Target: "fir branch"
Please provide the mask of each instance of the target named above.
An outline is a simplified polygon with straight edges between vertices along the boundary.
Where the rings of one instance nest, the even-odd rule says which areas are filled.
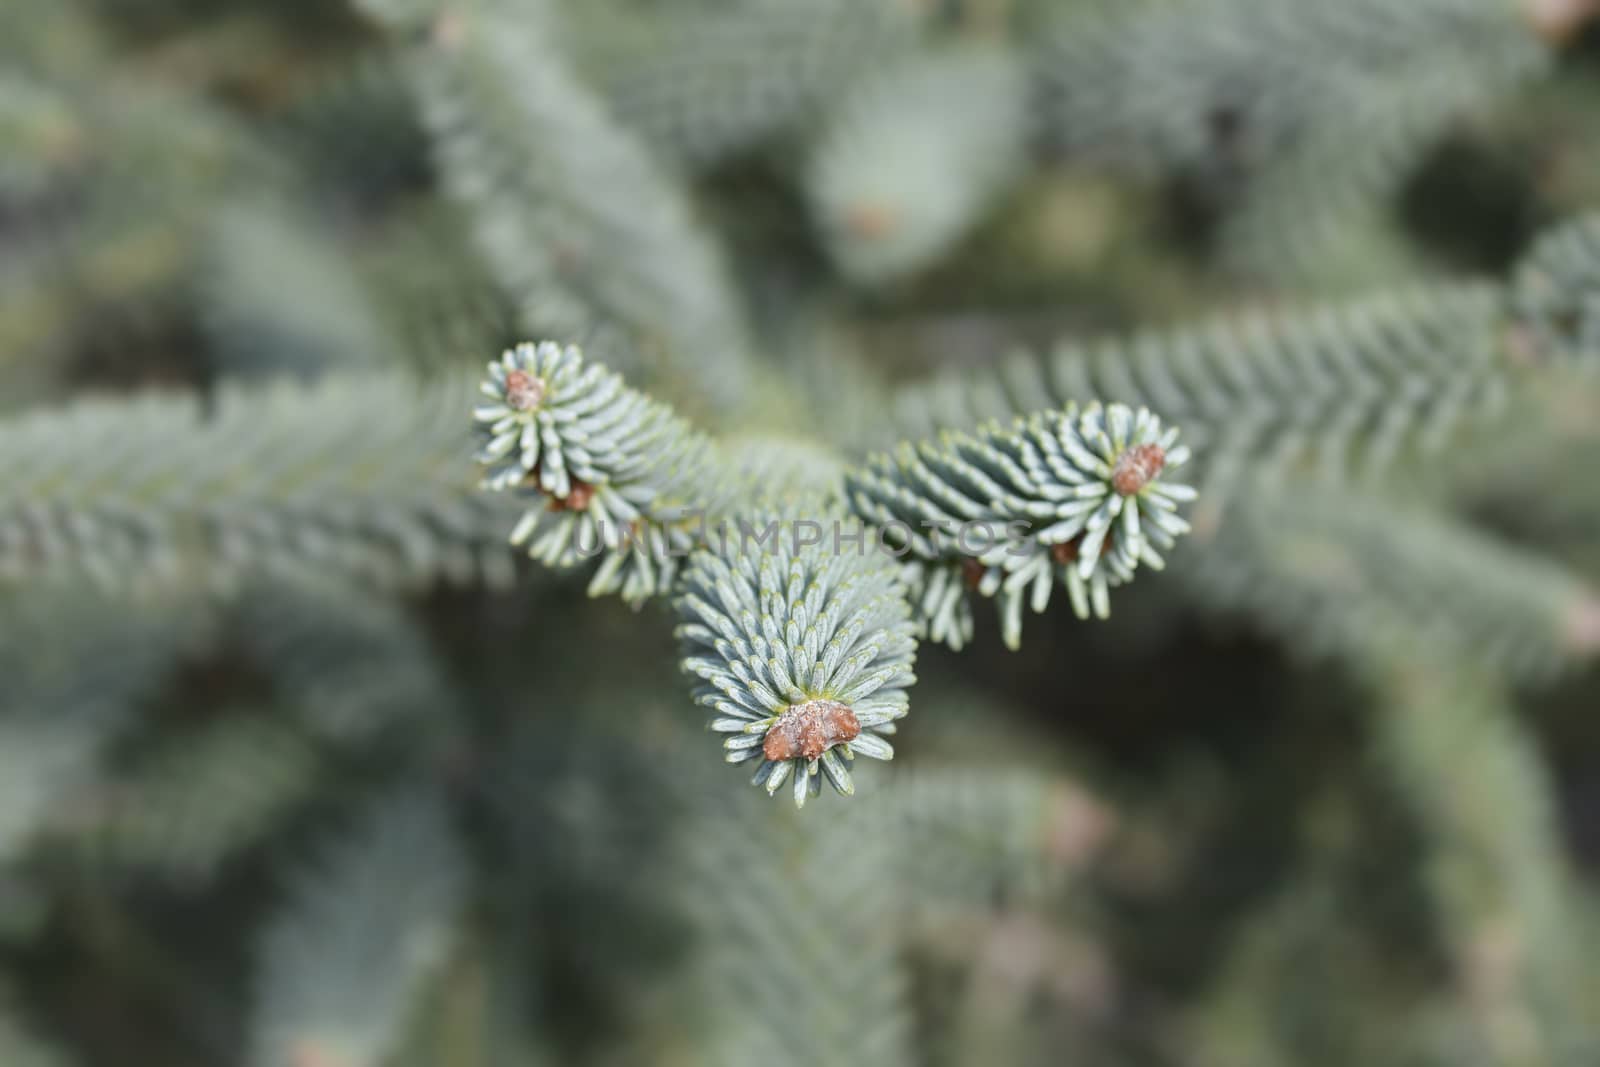
[[[397,339],[404,361],[422,373],[437,373],[479,363],[480,353],[497,350],[519,337],[514,303],[497,289],[493,275],[474,250],[462,210],[452,202],[430,199],[389,215],[353,253],[362,283],[387,336]]]
[[[880,381],[1024,322],[1017,301],[1084,302],[1126,320],[1227,296],[1169,238],[1273,282],[1332,280],[1409,261],[1413,229],[1487,257],[1574,198],[1589,133],[1522,103],[1494,136],[1426,157],[1444,131],[1590,33],[1600,0],[355,0],[387,30],[384,47],[329,5],[198,0],[8,0],[0,5],[0,1064],[57,1067],[31,1025],[96,1059],[299,1067],[520,1067],[533,1061],[764,1064],[1061,1061],[1336,1064],[1487,1057],[1529,1067],[1597,1062],[1588,933],[1537,750],[1507,692],[1600,656],[1600,594],[1579,574],[1600,522],[1583,378],[1600,363],[1600,219],[1552,230],[1508,279],[1071,346],[894,397]],[[1328,692],[1325,670],[1291,686],[1276,656],[1206,644],[1159,588],[1254,618],[1287,653],[1332,653],[1365,683],[1375,743],[1414,818],[1381,826],[1349,764],[1350,724],[1274,715],[1254,789],[1221,791],[1205,751],[1259,717],[1225,715],[1151,742],[1150,723],[1091,727],[1120,760],[1172,767],[1134,790],[1176,816],[1117,839],[1107,901],[1086,876],[1119,815],[1060,773],[986,771],[990,758],[1055,768],[1066,731],[950,677],[904,735],[919,634],[967,643],[976,594],[994,599],[1015,646],[1024,603],[1069,598],[1084,616],[1173,547],[1175,580],[1131,596],[1064,663],[1092,668],[1074,700],[1125,703],[1142,655],[1190,681],[1190,703]],[[505,538],[635,605],[667,597],[681,653],[660,657],[659,626],[552,591],[531,603],[464,589],[400,596],[441,576],[508,578]],[[729,760],[796,801],[861,785],[872,798],[809,815],[727,791],[704,721]],[[98,394],[173,376],[223,380],[213,392],[86,396],[68,409],[9,413],[72,382]],[[1055,148],[1150,180],[1130,187],[1031,165],[1039,104]],[[511,347],[478,390],[443,368],[513,346],[526,328],[587,343]],[[280,854],[304,833],[322,844],[279,895]],[[1206,891],[1210,868],[1249,869],[1253,900]],[[739,255],[736,278],[692,208],[700,195]],[[331,809],[381,776],[394,782],[346,824]],[[1042,42],[1032,33],[1059,15],[1089,31]],[[542,1033],[529,1032],[552,976],[563,984]],[[1590,71],[1559,73],[1579,115]],[[1573,678],[1558,699],[1584,709],[1593,679]],[[872,339],[871,366],[839,358],[854,338]],[[787,382],[751,357],[781,350]]]
[[[921,887],[910,910],[934,928],[952,914],[969,909],[989,909],[1050,900],[1089,864],[1114,827],[1114,817],[1104,803],[1073,779],[1027,771],[1007,771],[973,767],[924,767],[892,776],[879,801],[863,818],[874,825],[871,836],[893,841],[902,884]]]
[[[666,407],[625,386],[620,375],[585,360],[579,348],[546,343],[518,345],[490,364],[481,390],[490,400],[473,410],[483,444],[478,457],[485,466],[483,488],[533,498],[510,538],[547,566],[567,568],[604,554],[589,588],[593,596],[616,591],[632,603],[665,592],[672,586],[680,559],[688,554],[696,524],[692,510],[713,497],[715,465],[710,441],[692,430]]]
[[[361,219],[371,218],[403,196],[428,188],[432,177],[427,136],[415,109],[404,65],[388,50],[363,52],[297,94],[274,124],[274,142],[294,156],[309,199]]]
[[[1591,373],[1600,368],[1600,213],[1591,213],[1546,231],[1524,257],[1513,278],[1510,300],[1516,354],[1538,365],[1565,365]]]
[[[694,168],[705,168],[771,139],[806,128],[818,112],[886,58],[908,51],[926,18],[921,4],[904,0],[752,0],[684,14],[674,9],[672,19],[653,20],[636,8],[619,11],[614,4],[584,1],[573,5],[569,18],[579,47],[616,113],[663,153]]]
[[[996,371],[945,375],[898,390],[891,398],[893,432],[914,437],[1095,397],[1146,404],[1181,424],[1197,458],[1197,478],[1212,495],[1309,478],[1328,484],[1371,479],[1403,458],[1434,463],[1475,430],[1486,440],[1504,432],[1505,415],[1557,366],[1582,370],[1600,364],[1600,220],[1583,216],[1547,230],[1514,271],[1510,283],[1435,286],[1297,310],[1228,315],[1207,322],[1091,342],[1066,341],[1047,355],[1018,353]],[[883,444],[882,426],[870,443]]]
[[[336,245],[290,208],[243,201],[217,211],[199,285],[200,315],[217,368],[226,378],[247,379],[290,375],[310,379],[325,373],[358,371],[391,362],[400,347],[387,332],[360,280]]]
[[[385,583],[416,583],[440,576],[504,580],[510,572],[498,535],[507,513],[473,491],[466,455],[470,438],[459,417],[470,388],[464,379],[423,386],[399,376],[334,379],[310,388],[294,385],[220,390],[209,413],[193,395],[163,394],[80,403],[61,412],[35,414],[0,423],[0,453],[8,461],[0,479],[0,577],[15,579],[66,569],[82,571],[113,584],[199,572],[223,577],[262,570],[330,570]]]
[[[1475,1035],[1459,1042],[1462,1051],[1488,1047],[1498,1062],[1554,1065],[1578,1062],[1597,1038],[1587,1000],[1577,980],[1580,963],[1573,934],[1579,922],[1555,813],[1551,809],[1551,782],[1535,741],[1521,726],[1503,685],[1493,675],[1456,659],[1435,657],[1400,642],[1376,656],[1376,685],[1384,696],[1371,719],[1379,756],[1426,832],[1425,870]]]
[[[719,440],[719,451],[727,472],[722,495],[726,509],[742,498],[773,494],[773,487],[778,487],[778,495],[792,494],[828,497],[837,495],[844,482],[847,464],[841,455],[821,443],[791,436],[773,436],[750,433],[730,435]]]
[[[315,801],[350,777],[357,758],[389,760],[440,738],[451,726],[457,701],[425,639],[397,603],[343,582],[289,580],[249,583],[233,595],[212,634],[221,634],[212,656],[244,655],[248,674],[260,674],[271,692],[240,706],[212,710],[196,725],[166,730],[132,747],[129,755],[86,786],[52,825],[61,837],[114,869],[192,889],[208,886],[235,858],[252,852]],[[170,699],[208,700],[206,693],[183,692]]]
[[[1401,943],[1390,928],[1369,928],[1404,890],[1395,879],[1374,880],[1369,864],[1375,852],[1373,827],[1364,823],[1351,786],[1340,783],[1315,797],[1299,831],[1298,863],[1241,917],[1205,987],[1184,1008],[1173,1041],[1190,1055],[1194,1067],[1264,1067],[1284,1063],[1334,1067],[1354,1063],[1443,1063],[1458,1059],[1440,1051],[1436,1018],[1443,996],[1419,998],[1396,982],[1395,954]],[[1462,1058],[1473,1059],[1480,1050],[1462,1050]],[[1393,867],[1386,852],[1381,870]],[[1317,1005],[1311,1014],[1300,1010],[1307,1004]]]
[[[463,943],[434,982],[404,1041],[383,1067],[546,1067],[561,1060],[550,1053],[528,1017],[528,1005],[537,999],[536,976],[530,974],[524,947],[499,936],[496,931],[473,930],[461,939]]]
[[[1048,91],[1047,114],[1058,145],[1074,156],[1112,160],[1151,173],[1167,168],[1215,168],[1256,166],[1291,144],[1295,133],[1328,121],[1347,129],[1335,111],[1352,98],[1386,89],[1403,106],[1415,106],[1394,90],[1431,79],[1465,75],[1468,61],[1488,57],[1516,70],[1541,52],[1516,4],[1489,0],[1428,0],[1398,8],[1373,0],[1306,7],[1263,6],[1251,0],[1205,0],[1187,5],[1147,0],[1132,4],[1091,3],[1064,14],[1057,29],[1042,41],[1039,60]]]
[[[369,590],[320,577],[315,582],[290,580],[248,585],[234,598],[228,624],[247,653],[269,677],[273,692],[309,735],[348,749],[357,749],[397,730],[411,734],[430,722],[443,725],[456,705],[456,696],[428,640],[403,605]]]
[[[28,622],[0,629],[0,851],[0,866],[24,852],[39,829],[59,818],[61,806],[97,780],[102,754],[133,724],[138,709],[194,647],[213,620],[205,605],[184,592],[114,602],[87,589],[37,587],[0,593],[5,618]],[[136,611],[141,625],[128,627],[129,609]]]
[[[732,763],[763,757],[754,779],[773,793],[793,775],[796,804],[820,787],[820,774],[843,794],[854,790],[846,762],[859,752],[879,759],[893,754],[881,736],[904,711],[914,643],[902,575],[910,579],[920,628],[959,647],[972,631],[962,583],[1001,601],[1006,641],[1018,643],[1023,593],[1042,612],[1056,580],[1066,585],[1080,615],[1108,613],[1108,587],[1129,581],[1141,563],[1155,567],[1187,525],[1175,512],[1194,492],[1162,476],[1189,456],[1154,416],[1119,405],[1047,414],[885,456],[845,477],[842,496],[855,518],[845,524],[835,487],[839,467],[824,460],[773,459],[744,448],[738,461],[719,458],[712,443],[577,350],[548,343],[519,345],[491,364],[482,390],[491,400],[476,410],[487,489],[531,493],[536,501],[511,535],[549,566],[570,567],[604,550],[590,593],[619,590],[633,602],[680,587],[687,670],[702,680],[695,699],[719,712],[712,729],[732,735],[726,743]],[[987,543],[974,549],[964,540],[971,527],[984,529]],[[836,524],[831,557],[822,534],[826,520]],[[698,546],[680,580],[676,559]],[[897,566],[883,548],[912,558]]]
[[[852,280],[867,283],[887,282],[935,262],[956,243],[1022,167],[1027,130],[1024,75],[1018,57],[999,48],[968,48],[913,55],[866,78],[836,105],[811,148],[804,179],[813,212],[836,265]]]
[[[173,735],[130,767],[111,774],[89,791],[94,799],[64,827],[76,842],[109,867],[192,891],[209,887],[230,861],[251,851],[316,794],[323,768],[313,747],[292,725],[273,720],[270,709],[226,709],[213,721]]]
[[[95,705],[87,710],[100,715],[85,718],[77,708],[54,717],[38,715],[22,716],[7,707],[0,722],[0,780],[4,787],[4,815],[0,822],[0,863],[10,862],[30,843],[39,827],[49,819],[52,804],[82,784],[94,779],[95,761],[114,735],[112,725],[124,725],[106,711],[127,711],[114,703],[109,709]]]
[[[854,807],[821,824],[782,809],[727,804],[715,788],[698,794],[676,774],[665,783],[672,793],[689,799],[668,846],[669,868],[665,879],[699,935],[689,973],[673,982],[688,994],[703,1036],[695,1043],[697,1062],[805,1064],[828,1058],[877,1063],[914,1062],[906,968],[912,936],[936,927],[947,944],[954,916],[995,905],[993,893],[1052,892],[1062,884],[1052,869],[1064,858],[1060,845],[1062,784],[1040,777],[961,770],[891,777],[871,807]],[[659,806],[658,793],[645,790],[640,803]]]
[[[418,101],[448,190],[471,211],[479,247],[507,294],[522,304],[522,326],[533,335],[587,336],[599,325],[618,325],[649,358],[645,365],[667,387],[693,382],[682,399],[694,400],[710,412],[734,410],[751,401],[756,378],[741,309],[716,248],[694,222],[686,198],[638,143],[570,73],[552,42],[543,4],[519,7],[514,18],[503,0],[478,0],[443,7],[412,60]]]
[[[1528,14],[1506,0],[1423,0],[1398,6],[1379,0],[1307,5],[1261,4],[1251,0],[1207,0],[1192,4],[1152,3],[1090,5],[1091,12],[1071,11],[1043,41],[1038,62],[1045,93],[1045,122],[1059,151],[1073,157],[1105,161],[1143,174],[1188,176],[1219,202],[1227,218],[1222,243],[1235,263],[1280,283],[1295,276],[1352,282],[1371,277],[1372,257],[1339,255],[1377,231],[1387,200],[1449,125],[1547,69],[1550,55]],[[1336,269],[1365,265],[1364,275]]]
[[[1527,420],[1523,433],[1500,444],[1493,455],[1476,457],[1451,482],[1451,500],[1457,510],[1478,519],[1516,543],[1538,545],[1542,552],[1583,574],[1600,574],[1600,481],[1573,478],[1573,472],[1600,469],[1600,390],[1577,388],[1570,375],[1557,375],[1552,383],[1548,418]],[[1600,628],[1600,614],[1589,625]]]
[[[1197,599],[1208,606],[1248,611],[1302,654],[1363,660],[1376,634],[1407,635],[1491,664],[1511,678],[1544,680],[1600,654],[1600,594],[1565,568],[1471,530],[1453,518],[1380,497],[1305,488],[1242,495],[1231,501],[1219,526],[1214,515],[1198,520],[1205,533],[1190,540],[1194,550],[1176,573]]]
[[[708,798],[692,809],[674,838],[674,893],[696,932],[697,955],[681,983],[691,998],[701,1030],[695,1044],[696,1062],[737,1067],[755,1063],[798,1067],[819,1062],[867,1062],[895,1067],[913,1063],[911,996],[896,934],[899,898],[882,890],[891,876],[891,854],[877,839],[768,807],[756,808]]]
[[[423,989],[447,955],[464,900],[467,863],[438,797],[420,786],[401,788],[379,796],[340,840],[329,842],[295,884],[282,912],[267,928],[259,962],[257,1003],[251,1027],[250,1062],[261,1067],[307,1064],[358,1067],[380,1063],[395,1049]]]
[[[889,542],[906,556],[918,617],[928,636],[959,649],[973,634],[967,589],[998,599],[1004,640],[1013,649],[1019,644],[1024,597],[1036,612],[1044,611],[1055,584],[1065,585],[1078,617],[1109,615],[1109,588],[1131,581],[1140,564],[1161,569],[1162,556],[1188,528],[1176,507],[1194,498],[1194,491],[1165,477],[1188,460],[1189,450],[1147,410],[1095,405],[1015,419],[1008,427],[990,423],[973,434],[954,433],[879,456],[849,476],[846,499],[857,515],[883,529]]]
[[[86,339],[81,324],[94,321],[99,329],[144,324],[174,311],[201,257],[212,209],[244,187],[265,191],[285,185],[284,168],[238,121],[222,111],[132,78],[92,89],[47,73],[38,80],[70,112],[78,146],[63,163],[66,169],[22,215],[26,220],[0,249],[0,371],[46,358]]]
[[[916,645],[900,578],[890,560],[867,547],[852,553],[800,535],[811,514],[834,516],[819,505],[810,512],[798,507],[755,512],[735,536],[695,553],[687,566],[678,605],[684,671],[699,679],[694,700],[717,712],[710,729],[728,735],[724,745],[731,764],[759,760],[752,782],[774,793],[790,779],[796,806],[818,791],[824,776],[839,794],[855,792],[850,766],[857,755],[886,760],[894,755],[887,737],[906,713]],[[863,547],[866,532],[856,526],[840,537]]]
[[[1278,480],[1314,475],[1331,482],[1379,472],[1402,453],[1436,453],[1465,426],[1488,423],[1504,407],[1513,371],[1500,337],[1501,293],[1488,285],[1422,289],[1295,312],[1236,315],[1201,324],[1088,343],[1065,342],[1047,356],[1017,355],[996,372],[941,378],[903,390],[894,398],[895,426],[905,434],[928,434],[941,427],[963,427],[1040,408],[1096,398],[1149,405],[1181,425],[1202,469],[1197,476],[1209,492],[1223,492],[1248,476]]]

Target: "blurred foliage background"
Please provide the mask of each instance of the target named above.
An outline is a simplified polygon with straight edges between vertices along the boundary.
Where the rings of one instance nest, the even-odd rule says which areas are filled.
[[[318,1067],[568,1064],[1586,1065],[1600,1062],[1600,389],[1600,8],[1584,0],[9,0],[0,9],[0,1064]],[[504,545],[515,513],[474,490],[469,384],[486,359],[528,337],[574,340],[711,429],[841,458],[990,416],[1098,398],[1148,404],[1183,430],[1204,467],[1190,541],[1093,623],[1055,606],[1008,652],[988,611],[962,653],[925,643],[895,761],[798,813],[753,791],[721,759],[679,673],[666,611],[586,596],[581,578],[533,568]]]

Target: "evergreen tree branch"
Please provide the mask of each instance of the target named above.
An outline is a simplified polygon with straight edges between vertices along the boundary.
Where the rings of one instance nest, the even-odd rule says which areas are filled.
[[[734,410],[753,401],[756,380],[743,313],[716,248],[694,222],[686,198],[638,142],[571,73],[551,38],[555,33],[543,4],[522,5],[513,15],[504,0],[465,0],[441,5],[411,57],[416,93],[447,189],[470,210],[480,250],[506,292],[522,305],[521,325],[533,335],[588,336],[599,324],[620,327],[647,358],[641,367],[658,386],[677,388],[685,379],[694,383],[681,399],[696,401],[707,413]]]
[[[944,376],[900,389],[891,399],[894,432],[914,436],[1011,417],[1041,407],[1100,399],[1145,404],[1181,424],[1197,458],[1198,480],[1210,494],[1311,477],[1328,484],[1370,478],[1404,458],[1436,460],[1474,429],[1489,438],[1541,378],[1541,370],[1559,367],[1591,373],[1600,360],[1600,218],[1582,216],[1547,230],[1520,263],[1508,283],[1437,286],[1295,311],[1228,316],[1194,326],[1171,328],[1096,342],[1064,342],[1048,355],[1018,354],[996,371]]]
[[[1334,655],[1360,662],[1376,634],[1409,635],[1494,665],[1511,678],[1541,681],[1600,655],[1600,593],[1567,569],[1464,527],[1458,520],[1397,501],[1320,489],[1279,489],[1231,499],[1220,522],[1212,515],[1196,520],[1203,532],[1190,540],[1192,551],[1175,573],[1196,599],[1211,607],[1247,611],[1307,656]]]
[[[892,872],[890,854],[873,839],[785,812],[709,799],[691,809],[673,849],[681,869],[672,880],[684,910],[697,933],[698,956],[685,980],[703,1036],[695,1042],[702,1062],[733,1067],[756,1063],[779,1065],[864,1061],[893,1067],[914,1062],[910,991],[896,936],[897,899],[882,890]]]
[[[689,562],[678,604],[684,671],[696,677],[695,702],[716,711],[709,728],[724,735],[729,763],[757,762],[753,782],[772,794],[791,779],[796,806],[818,791],[823,777],[841,795],[855,792],[850,766],[858,754],[885,761],[894,755],[887,737],[906,713],[916,645],[903,586],[893,562],[879,553],[841,551],[821,538],[804,545],[800,523],[821,524],[808,515],[825,513],[816,508],[756,511],[736,535],[697,552]],[[866,534],[858,526],[841,537]],[[760,543],[768,535],[776,545]]]
[[[222,376],[238,379],[290,376],[311,379],[325,373],[370,370],[390,360],[401,347],[389,334],[366,290],[336,246],[291,208],[244,201],[218,210],[199,284],[202,323],[208,337],[211,356]]]
[[[426,641],[399,605],[358,587],[325,581],[251,582],[234,594],[213,626],[209,661],[261,676],[268,691],[209,710],[201,721],[141,735],[93,781],[80,784],[49,825],[65,842],[113,869],[189,889],[209,887],[230,862],[259,848],[317,799],[326,799],[372,762],[387,761],[436,740],[453,727],[459,703]],[[182,688],[166,695],[167,702],[216,700],[210,693]]]
[[[276,708],[222,709],[214,719],[173,735],[126,770],[110,772],[89,791],[93,799],[62,828],[77,845],[110,868],[192,891],[211,886],[230,860],[250,852],[316,794],[324,768],[315,749],[301,732],[272,716]]]
[[[1071,778],[1028,771],[1007,771],[968,767],[924,767],[894,774],[883,789],[880,801],[864,818],[875,824],[875,834],[894,842],[903,884],[923,887],[915,904],[926,916],[926,925],[935,928],[953,913],[1051,901],[1087,866],[1113,827],[1113,815],[1102,801]]]
[[[1523,259],[1513,277],[1510,299],[1517,354],[1536,365],[1564,365],[1591,375],[1600,370],[1600,213],[1590,213],[1545,231]]]
[[[0,372],[38,375],[52,357],[85,340],[82,323],[140,325],[173,309],[193,277],[203,250],[212,209],[242,188],[271,191],[286,184],[284,168],[242,124],[222,110],[140,80],[121,76],[105,87],[85,83],[101,72],[98,42],[79,42],[49,14],[40,14],[23,35],[41,34],[44,55],[38,64],[21,63],[33,118],[11,133],[54,138],[52,176],[10,207],[22,224],[7,227],[5,247],[0,250]],[[63,33],[73,45],[50,48],[52,33]],[[0,156],[24,149],[0,140]],[[36,113],[49,101],[48,115]]]
[[[883,737],[905,710],[917,629],[959,648],[973,630],[964,586],[1000,599],[1006,642],[1019,643],[1023,594],[1041,612],[1058,580],[1067,587],[1079,616],[1108,614],[1108,588],[1130,581],[1139,565],[1163,566],[1161,555],[1189,527],[1176,511],[1194,492],[1163,477],[1189,458],[1176,435],[1149,412],[1118,405],[1048,413],[878,457],[834,486],[835,466],[809,463],[800,478],[772,479],[773,463],[758,453],[730,463],[713,442],[574,348],[548,343],[519,345],[491,364],[481,390],[490,401],[476,409],[486,489],[532,495],[533,504],[510,536],[548,566],[569,567],[603,553],[590,593],[618,591],[631,602],[677,590],[686,670],[702,680],[695,699],[718,712],[711,729],[725,734],[730,763],[761,758],[754,780],[773,793],[792,777],[796,805],[820,787],[820,773],[842,794],[854,792],[848,764],[859,753],[886,760],[893,750]],[[820,492],[799,491],[815,469]],[[677,562],[693,550],[680,579]]]
[[[691,167],[706,168],[776,137],[797,132],[816,121],[817,113],[883,60],[909,50],[926,18],[922,5],[908,0],[811,0],[803,5],[786,0],[752,0],[655,19],[635,7],[582,0],[566,7],[574,38],[617,115],[666,155]]]
[[[521,344],[491,364],[480,391],[490,399],[473,410],[483,444],[477,458],[485,467],[482,487],[531,500],[510,538],[547,566],[568,568],[603,555],[589,588],[593,596],[616,591],[633,603],[668,591],[714,496],[720,467],[709,439],[695,432],[665,406],[624,385],[621,376],[585,359],[576,346]]]
[[[863,79],[832,110],[810,149],[804,179],[813,214],[836,264],[852,281],[886,283],[930,264],[945,255],[1023,167],[1028,129],[1024,73],[1018,56],[991,46],[962,48],[912,56]]]
[[[245,587],[231,606],[229,626],[243,648],[270,678],[274,695],[284,702],[308,735],[353,750],[397,732],[409,734],[430,722],[441,727],[455,709],[458,700],[428,639],[403,605],[368,590],[318,576],[316,581],[265,581]]]
[[[493,275],[472,246],[464,212],[454,203],[430,199],[413,209],[390,216],[358,251],[355,267],[387,337],[396,338],[407,363],[423,373],[438,373],[476,364],[481,352],[494,351],[520,337],[515,306],[496,286]]]
[[[292,888],[282,913],[268,926],[262,946],[249,1062],[261,1067],[373,1067],[395,1050],[424,987],[447,957],[464,902],[467,864],[438,796],[417,785],[379,796],[340,840],[329,842]]]
[[[853,511],[882,529],[905,556],[919,618],[930,637],[959,649],[973,634],[966,590],[998,598],[1005,642],[1014,649],[1020,640],[1022,606],[1025,595],[1035,612],[1044,611],[1055,584],[1065,585],[1078,617],[1109,615],[1109,588],[1131,581],[1140,563],[1160,570],[1163,556],[1190,527],[1176,512],[1179,504],[1194,500],[1194,491],[1165,477],[1188,460],[1189,450],[1148,410],[1096,405],[1016,419],[1007,427],[991,424],[970,435],[956,433],[880,455],[848,477],[847,496]]]
[[[0,631],[0,857],[0,868],[20,855],[43,826],[59,817],[58,805],[98,778],[100,760],[106,749],[133,725],[140,703],[152,695],[178,662],[194,648],[211,619],[203,603],[181,592],[115,603],[84,588],[33,588],[0,592],[6,617],[28,623]],[[141,626],[129,628],[126,610],[137,610]]]
[[[914,1033],[906,971],[912,939],[935,928],[946,945],[957,917],[1035,893],[1043,900],[1061,888],[1061,863],[1084,858],[1064,855],[1059,835],[1068,789],[1061,782],[1034,775],[991,774],[970,769],[891,776],[871,807],[853,808],[822,824],[780,809],[729,805],[716,789],[697,790],[674,775],[668,786],[686,807],[667,851],[673,896],[700,935],[688,973],[673,983],[689,996],[687,1011],[705,1037],[695,1047],[713,1049],[708,1062],[814,1062],[817,1058],[870,1056],[872,1063],[919,1062],[926,1035]],[[659,791],[647,790],[640,802],[659,806]]]
[[[1196,326],[1153,331],[1096,343],[1063,343],[1047,356],[1017,355],[996,372],[945,377],[901,390],[894,398],[895,425],[903,432],[925,434],[937,427],[960,427],[1046,405],[1099,398],[1151,405],[1182,425],[1200,468],[1197,477],[1209,492],[1226,491],[1249,476],[1285,480],[1310,475],[1336,481],[1384,469],[1399,454],[1441,449],[1463,425],[1485,422],[1503,408],[1512,367],[1497,337],[1501,294],[1488,286],[1463,286],[1418,290],[1303,311],[1227,317]]]
[[[1279,282],[1295,278],[1352,284],[1394,257],[1367,255],[1389,201],[1426,152],[1453,123],[1549,69],[1553,18],[1536,4],[1496,0],[1421,0],[1401,6],[1369,0],[1310,5],[1263,4],[1250,0],[1156,2],[1090,5],[1067,12],[1038,48],[1045,124],[1058,152],[1152,176],[1182,175],[1202,189],[1224,214],[1223,254],[1244,269]]]
[[[82,571],[109,583],[177,575],[189,568],[220,577],[262,570],[330,570],[384,583],[419,583],[437,575],[505,581],[510,571],[498,537],[507,513],[473,489],[466,455],[471,437],[459,420],[470,388],[465,379],[422,385],[402,377],[383,375],[330,380],[309,388],[297,385],[221,389],[209,407],[192,395],[155,393],[124,400],[84,401],[60,412],[32,414],[0,423],[0,454],[7,458],[0,480],[0,575],[13,580],[64,569]]]
[[[1551,783],[1533,738],[1522,728],[1502,685],[1492,676],[1458,660],[1405,653],[1401,643],[1378,657],[1377,685],[1387,697],[1371,720],[1379,754],[1427,833],[1425,865],[1445,938],[1452,952],[1473,1035],[1459,1040],[1460,1052],[1487,1046],[1497,1063],[1534,1065],[1575,1063],[1600,1040],[1578,976],[1588,963],[1575,954],[1573,891],[1551,801]]]

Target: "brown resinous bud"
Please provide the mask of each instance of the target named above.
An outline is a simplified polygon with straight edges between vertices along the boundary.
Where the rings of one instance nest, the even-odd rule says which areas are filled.
[[[791,706],[782,713],[768,730],[763,743],[763,754],[768,760],[779,761],[801,758],[813,762],[835,745],[848,742],[859,736],[861,728],[855,713],[849,706],[835,701],[818,699]]]

